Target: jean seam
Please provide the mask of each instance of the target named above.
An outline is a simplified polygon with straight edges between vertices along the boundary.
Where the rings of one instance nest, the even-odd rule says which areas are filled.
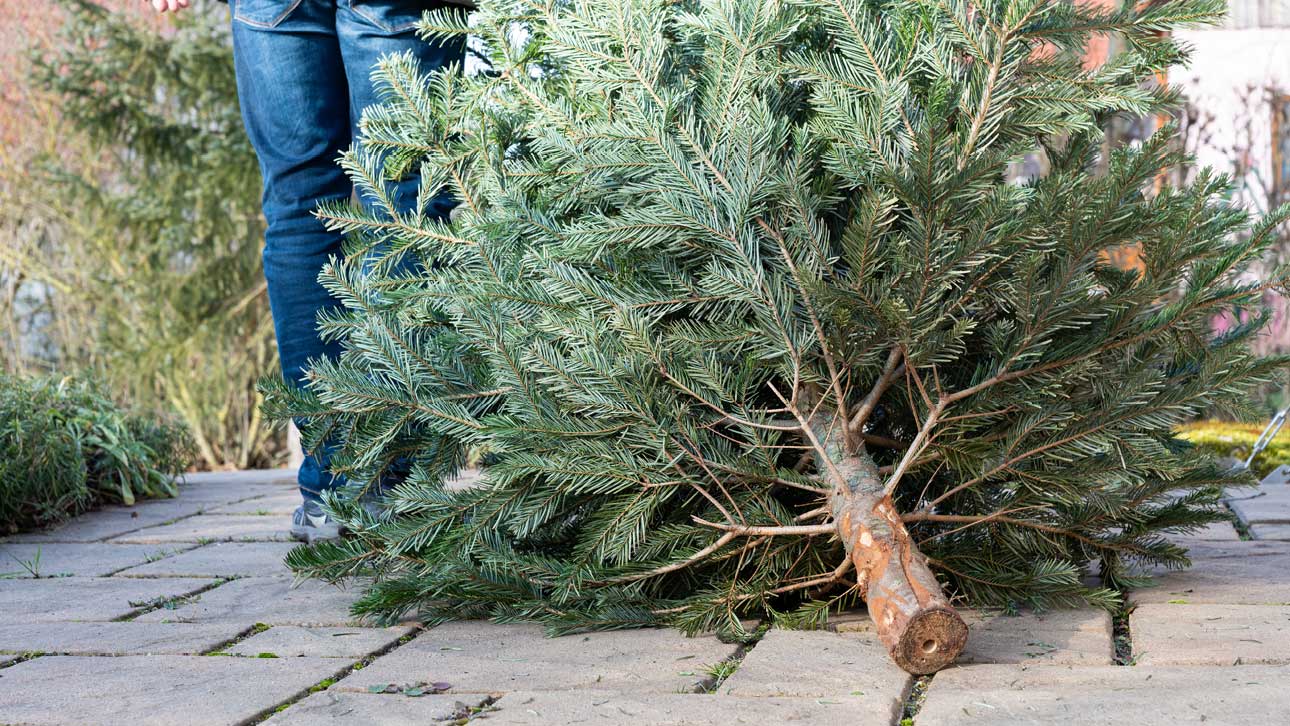
[[[278,17],[268,22],[264,22],[252,20],[241,15],[239,11],[235,10],[234,17],[241,22],[250,26],[262,28],[272,28],[276,27],[280,24],[301,4],[302,0],[294,0],[289,7],[284,10]]]
[[[361,9],[361,3],[350,0],[348,4],[351,10],[374,25],[389,33],[401,33],[406,32],[414,28],[420,21],[420,19],[409,22],[402,25],[396,26],[389,25],[377,19],[376,17]]]

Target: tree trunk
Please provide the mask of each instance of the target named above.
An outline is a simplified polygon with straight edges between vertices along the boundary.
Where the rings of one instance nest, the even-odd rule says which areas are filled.
[[[909,536],[889,496],[883,494],[882,480],[874,464],[862,453],[834,458],[831,462],[836,483],[831,495],[831,508],[839,536],[855,566],[859,585],[878,634],[893,659],[902,669],[917,675],[933,673],[952,663],[966,645],[968,627],[950,604],[922,554]]]

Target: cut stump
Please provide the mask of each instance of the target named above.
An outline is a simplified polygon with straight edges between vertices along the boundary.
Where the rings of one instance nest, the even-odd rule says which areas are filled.
[[[857,571],[857,581],[880,639],[897,665],[911,674],[920,675],[933,673],[953,663],[967,643],[968,626],[952,607],[922,554],[910,537],[889,496],[883,493],[881,477],[868,457],[862,454],[833,460],[840,479],[831,494],[831,506],[837,531]]]

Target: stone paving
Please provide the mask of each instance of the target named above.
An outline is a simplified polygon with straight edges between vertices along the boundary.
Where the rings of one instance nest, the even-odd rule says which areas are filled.
[[[191,475],[176,499],[94,512],[53,530],[11,537],[0,544],[0,724],[51,726],[244,725],[579,724],[818,724],[939,726],[949,724],[1290,724],[1290,540],[1290,485],[1278,483],[1234,495],[1230,504],[1241,526],[1216,525],[1183,538],[1196,564],[1189,571],[1160,574],[1159,586],[1130,593],[1131,615],[1117,628],[1109,614],[1094,609],[1037,613],[966,612],[972,635],[959,664],[928,679],[915,679],[892,666],[863,612],[836,618],[828,631],[771,631],[750,647],[663,630],[639,630],[546,638],[537,626],[475,622],[381,628],[355,621],[347,610],[356,593],[313,582],[295,583],[282,560],[290,549],[285,530],[297,497],[290,471]]]

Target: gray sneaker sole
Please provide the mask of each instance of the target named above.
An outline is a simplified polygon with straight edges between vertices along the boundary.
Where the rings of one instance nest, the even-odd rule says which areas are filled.
[[[340,529],[338,525],[332,524],[320,527],[293,524],[290,529],[290,537],[307,544],[312,544],[317,541],[340,539]]]

